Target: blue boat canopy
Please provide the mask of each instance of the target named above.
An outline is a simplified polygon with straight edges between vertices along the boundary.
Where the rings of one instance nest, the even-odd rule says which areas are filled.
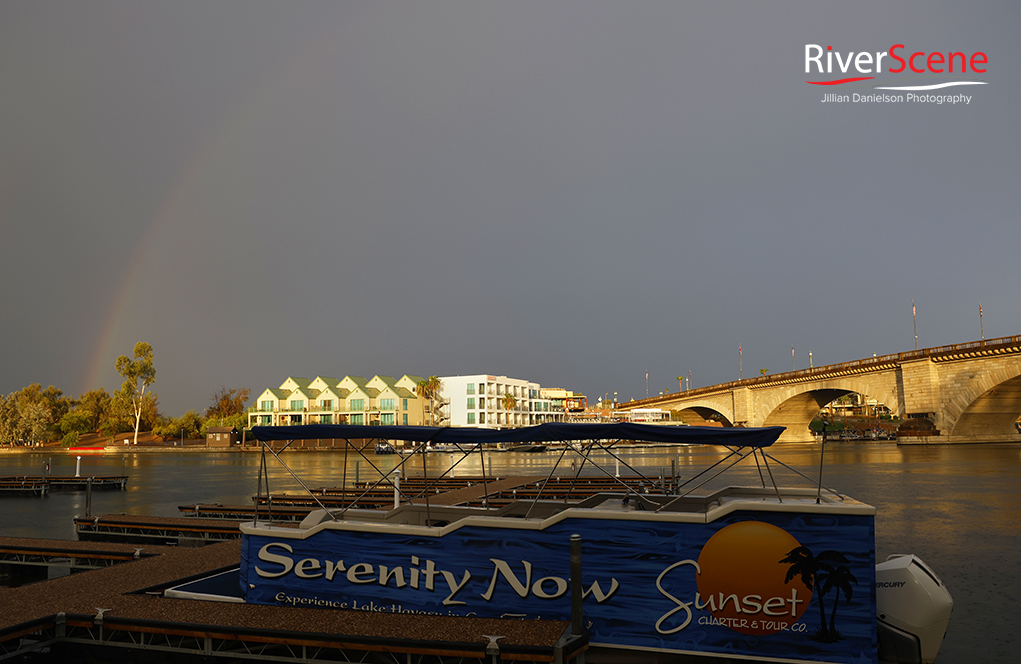
[[[631,440],[686,445],[701,445],[705,444],[761,448],[771,446],[785,429],[784,427],[738,428],[654,425],[630,423],[583,424],[573,423],[547,423],[534,426],[499,430],[467,427],[389,426],[327,424],[282,426],[257,426],[252,428],[253,437],[261,441],[315,439],[369,439],[402,440],[435,444],[454,444],[465,445],[501,443],[542,443],[575,440]]]

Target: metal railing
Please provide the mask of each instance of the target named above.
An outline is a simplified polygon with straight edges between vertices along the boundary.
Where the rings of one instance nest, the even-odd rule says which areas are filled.
[[[775,374],[770,374],[654,397],[622,403],[618,408],[632,408],[674,399],[680,396],[700,396],[742,387],[751,387],[771,383],[780,383],[844,372],[873,368],[924,358],[936,359],[971,351],[991,351],[1015,348],[1021,353],[1021,336],[1012,336],[915,350],[873,357],[847,362]]]

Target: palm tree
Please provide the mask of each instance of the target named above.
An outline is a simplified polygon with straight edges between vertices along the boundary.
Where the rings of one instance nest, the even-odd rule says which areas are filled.
[[[857,579],[846,566],[841,565],[825,575],[820,587],[820,597],[827,595],[832,590],[837,590],[830,616],[829,636],[834,641],[839,640],[839,634],[835,627],[835,617],[840,595],[839,591],[843,591],[845,598],[845,603],[850,603],[853,592],[851,585],[858,585]]]
[[[808,547],[800,546],[790,551],[780,562],[791,564],[785,577],[785,583],[789,583],[795,576],[799,576],[810,592],[823,581],[836,573],[836,569],[829,563],[833,562],[848,563],[847,559],[841,554],[834,550],[824,551],[815,557]],[[827,630],[823,597],[834,586],[828,586],[824,588],[820,587],[817,595],[820,613],[820,628],[818,634],[821,640],[828,638],[831,630]]]
[[[432,425],[434,421],[434,400],[442,382],[434,375],[420,381],[416,385],[415,391],[417,396],[428,399],[429,403],[428,411],[429,415],[429,424]]]
[[[514,410],[517,404],[517,400],[512,394],[508,393],[502,397],[502,405],[505,410]]]

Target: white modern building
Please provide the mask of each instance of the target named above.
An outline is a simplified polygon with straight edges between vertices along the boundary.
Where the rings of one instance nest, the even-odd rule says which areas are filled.
[[[541,397],[539,384],[509,377],[481,374],[477,375],[440,377],[439,396],[444,426],[470,426],[499,429],[528,426],[554,421],[563,421],[563,413],[553,411],[551,399]]]

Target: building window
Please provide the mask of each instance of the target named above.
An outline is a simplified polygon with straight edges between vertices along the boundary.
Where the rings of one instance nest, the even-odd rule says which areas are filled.
[[[332,410],[333,406],[333,400],[322,400],[320,403],[320,410]]]
[[[408,415],[403,413],[402,418],[402,423],[404,426],[408,426]]]
[[[389,425],[391,426],[395,424],[395,413],[391,412],[387,413],[381,413],[381,425]]]
[[[271,400],[266,400],[261,402],[261,411],[274,411],[274,402]]]
[[[466,387],[466,394],[470,395],[474,395],[475,393],[475,384],[473,383],[468,383]]]
[[[471,410],[475,409],[475,398],[473,397],[467,399],[467,408]]]
[[[352,414],[350,417],[352,425],[362,425],[364,422],[364,416],[361,414]]]
[[[476,413],[472,412],[467,414],[467,423],[470,424],[475,424],[475,414]]]
[[[380,410],[384,410],[393,411],[395,408],[395,398],[386,398],[380,400]]]
[[[408,409],[408,401],[406,398],[402,400],[402,410],[407,411]]]
[[[478,386],[478,393],[481,394],[485,394],[485,384],[483,383],[479,383]]]
[[[290,410],[295,411],[301,411],[304,407],[304,400],[290,400]]]
[[[320,416],[320,422],[323,424],[333,424],[333,419],[332,414],[324,414]]]
[[[485,412],[480,412],[479,415],[479,423],[481,424],[485,424],[486,422],[486,416]]]
[[[349,411],[361,411],[365,409],[365,399],[350,399],[349,402]]]
[[[271,416],[267,415],[261,415],[260,417],[260,421],[261,425],[265,426],[269,426],[271,422]]]

